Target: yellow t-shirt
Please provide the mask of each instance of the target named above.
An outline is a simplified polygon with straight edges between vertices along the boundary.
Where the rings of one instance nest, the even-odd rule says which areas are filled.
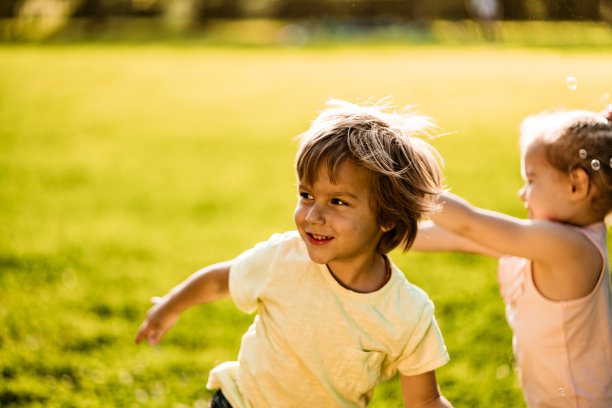
[[[434,306],[424,291],[408,282],[402,272],[393,265],[390,279],[380,290],[370,293],[358,293],[342,287],[330,273],[326,266],[312,262],[298,233],[294,231],[276,235],[236,257],[230,272],[229,285],[233,301],[240,310],[250,313],[257,309],[255,320],[243,337],[237,362],[224,363],[211,371],[207,386],[210,390],[220,388],[234,408],[347,407],[366,407],[376,385],[390,378],[398,371],[405,375],[417,375],[436,369],[450,360],[434,316]]]

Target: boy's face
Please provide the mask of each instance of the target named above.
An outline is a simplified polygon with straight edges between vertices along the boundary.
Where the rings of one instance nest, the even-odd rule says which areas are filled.
[[[294,215],[296,225],[302,239],[305,243],[311,260],[320,264],[326,264],[334,271],[334,263],[340,268],[362,268],[376,256],[376,249],[383,232],[377,223],[375,215],[371,207],[369,191],[369,174],[365,169],[347,160],[338,166],[335,176],[335,183],[330,182],[327,164],[323,163],[319,166],[316,179],[311,186],[303,180],[298,180],[299,199]]]

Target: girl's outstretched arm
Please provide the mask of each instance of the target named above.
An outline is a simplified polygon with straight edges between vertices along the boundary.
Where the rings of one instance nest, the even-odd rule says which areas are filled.
[[[487,247],[476,242],[462,235],[455,233],[436,224],[430,220],[426,220],[419,223],[418,233],[415,240],[410,250],[421,251],[449,251],[464,252],[495,257],[500,257],[502,254],[496,252]]]
[[[420,375],[410,376],[399,375],[404,405],[407,408],[452,408],[452,405],[441,395],[435,375],[435,371],[431,371]]]
[[[584,256],[585,252],[596,250],[584,236],[561,223],[541,220],[523,220],[503,214],[474,207],[466,201],[452,194],[446,193],[440,196],[439,200],[442,205],[442,211],[432,214],[431,218],[437,224],[455,233],[463,236],[497,253],[528,258],[541,263],[550,265]]]
[[[145,319],[138,330],[135,340],[136,344],[140,344],[145,337],[151,345],[159,343],[165,334],[177,321],[183,311],[193,306],[224,298],[229,297],[229,272],[233,261],[229,261],[212,265],[196,272],[161,298],[155,296],[152,300],[153,305],[148,311]]]
[[[534,282],[542,294],[552,300],[568,300],[583,297],[593,290],[601,274],[603,259],[595,245],[583,234],[576,229],[560,222],[544,220],[523,220],[498,213],[477,208],[457,197],[449,194],[444,194],[439,199],[443,207],[441,212],[436,213],[431,216],[434,222],[454,232],[504,255],[513,255],[531,260]]]

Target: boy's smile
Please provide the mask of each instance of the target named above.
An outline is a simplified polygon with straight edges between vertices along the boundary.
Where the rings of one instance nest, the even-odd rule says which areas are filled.
[[[334,175],[334,183],[330,179],[327,165],[323,162],[319,167],[317,176],[311,186],[304,180],[299,180],[299,199],[294,215],[296,226],[306,246],[312,261],[321,264],[327,264],[337,278],[348,277],[352,279],[370,274],[380,265],[382,258],[376,251],[378,244],[383,232],[372,209],[369,188],[370,176],[367,170],[347,160],[338,166]]]
[[[313,234],[307,233],[307,234],[309,241],[315,245],[322,245],[332,240],[334,238],[333,237],[317,235],[318,234]]]

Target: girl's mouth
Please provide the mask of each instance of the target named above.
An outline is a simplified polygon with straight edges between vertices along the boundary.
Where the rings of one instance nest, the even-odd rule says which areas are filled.
[[[331,241],[333,237],[322,235],[317,234],[307,233],[307,236],[310,242],[316,245],[321,245]]]

